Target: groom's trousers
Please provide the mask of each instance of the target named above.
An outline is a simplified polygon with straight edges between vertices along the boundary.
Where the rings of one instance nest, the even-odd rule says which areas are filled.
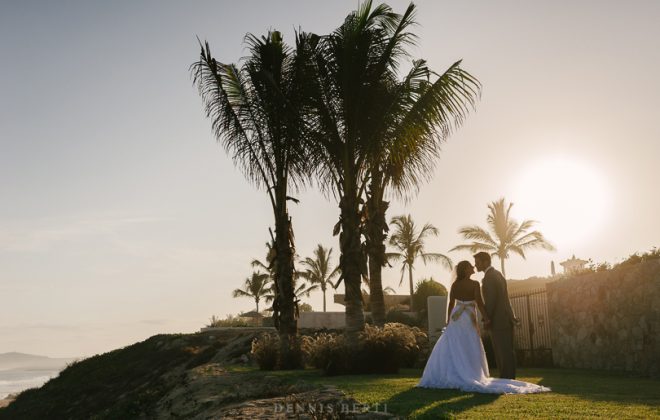
[[[514,345],[513,325],[512,327],[501,329],[495,329],[491,330],[491,338],[497,366],[500,378],[515,379],[516,373],[516,365]]]

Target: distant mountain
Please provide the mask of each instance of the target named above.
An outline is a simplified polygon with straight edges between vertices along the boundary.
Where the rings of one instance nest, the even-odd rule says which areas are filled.
[[[17,369],[28,370],[43,370],[60,369],[65,367],[67,363],[72,362],[75,358],[52,358],[43,356],[16,352],[0,353],[0,370],[13,370]]]

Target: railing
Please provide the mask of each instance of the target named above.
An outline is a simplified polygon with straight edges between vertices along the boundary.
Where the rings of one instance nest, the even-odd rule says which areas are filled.
[[[514,341],[516,350],[517,362],[518,366],[552,366],[552,352],[548,312],[547,293],[545,288],[511,294],[509,297],[513,310],[520,322],[514,330]]]

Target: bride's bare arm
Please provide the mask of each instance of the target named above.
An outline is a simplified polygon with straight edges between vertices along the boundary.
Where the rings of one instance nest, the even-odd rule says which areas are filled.
[[[449,297],[449,301],[447,309],[447,314],[446,321],[447,325],[450,321],[451,314],[453,309],[455,305],[454,292],[454,288],[453,284],[450,290]]]

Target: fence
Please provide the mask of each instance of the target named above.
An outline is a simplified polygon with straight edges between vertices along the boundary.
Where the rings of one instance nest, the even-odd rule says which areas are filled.
[[[520,322],[514,329],[514,338],[516,350],[517,364],[521,366],[535,366],[539,367],[552,366],[552,356],[551,339],[549,322],[547,293],[545,289],[538,289],[513,294],[509,296],[513,310]]]

